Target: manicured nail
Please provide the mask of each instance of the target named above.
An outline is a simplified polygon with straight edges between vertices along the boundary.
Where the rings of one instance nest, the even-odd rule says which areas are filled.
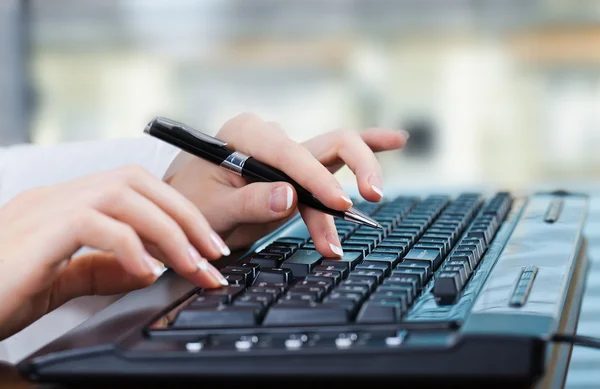
[[[293,199],[293,193],[291,187],[287,185],[281,185],[271,190],[269,198],[269,205],[270,209],[274,212],[282,212],[287,211],[291,207]]]
[[[345,194],[342,194],[340,197],[347,203],[348,203],[349,206],[352,206],[353,204],[352,200]]]
[[[216,268],[211,265],[209,265],[208,271],[220,284],[224,286],[228,286],[229,284],[227,280],[225,278]]]
[[[211,239],[213,242],[216,248],[220,251],[222,255],[227,256],[231,254],[231,251],[221,238],[216,232],[212,232],[211,235]]]
[[[155,276],[158,277],[162,274],[164,270],[164,266],[161,264],[155,259],[147,253],[144,253],[142,257],[144,261]]]
[[[339,256],[343,256],[343,251],[340,244],[338,235],[332,232],[328,232],[326,235],[326,239],[331,249],[335,254]]]
[[[408,131],[404,130],[399,130],[399,133],[403,136],[405,140],[408,140],[410,137],[410,133]]]
[[[380,175],[376,173],[372,173],[368,180],[368,181],[374,191],[381,197],[383,197],[382,183],[382,179]]]

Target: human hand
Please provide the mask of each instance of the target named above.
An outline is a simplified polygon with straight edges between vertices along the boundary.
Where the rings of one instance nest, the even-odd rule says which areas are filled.
[[[366,200],[374,202],[381,200],[383,194],[381,167],[374,152],[403,148],[408,136],[407,132],[381,129],[370,129],[362,132],[346,131],[335,131],[318,136],[300,144],[290,140],[276,123],[267,122],[252,114],[242,114],[228,121],[215,136],[226,142],[234,149],[249,155],[284,172],[313,194],[325,205],[337,210],[346,210],[353,204],[333,174],[346,164],[355,173],[359,192]],[[332,216],[296,203],[298,198],[292,186],[285,183],[248,183],[242,178],[199,158],[194,157],[167,182],[198,206],[211,225],[225,240],[229,246],[235,249],[247,246],[293,217],[299,210],[319,252],[324,256],[335,257],[341,254],[341,246]]]
[[[108,295],[121,293],[149,285],[162,273],[164,266],[157,258],[196,285],[210,288],[228,284],[207,259],[212,260],[228,254],[229,249],[211,228],[197,207],[170,186],[135,165],[93,175],[58,185],[29,190],[17,196],[0,209],[0,292],[0,339],[7,337],[71,299],[82,295]],[[82,247],[88,247],[96,250],[71,257]]]

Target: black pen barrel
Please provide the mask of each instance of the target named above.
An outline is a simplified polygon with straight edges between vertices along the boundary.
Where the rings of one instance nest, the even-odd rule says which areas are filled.
[[[243,166],[242,173],[243,177],[254,181],[273,182],[287,182],[293,186],[298,196],[298,202],[331,215],[344,218],[344,212],[332,209],[326,206],[317,199],[309,192],[282,171],[263,164],[252,157],[249,157],[245,162]]]

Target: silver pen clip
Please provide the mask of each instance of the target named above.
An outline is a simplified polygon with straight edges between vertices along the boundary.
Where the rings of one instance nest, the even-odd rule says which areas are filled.
[[[178,128],[199,139],[210,144],[220,147],[224,147],[227,146],[227,143],[223,141],[196,130],[182,123],[163,117],[155,117],[146,127],[144,130],[145,133],[149,133],[152,124],[156,122],[170,129],[174,129]]]

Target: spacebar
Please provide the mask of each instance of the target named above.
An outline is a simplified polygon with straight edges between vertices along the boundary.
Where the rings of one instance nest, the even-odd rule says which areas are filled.
[[[264,326],[289,325],[316,325],[339,324],[344,324],[349,321],[348,312],[344,309],[340,309],[329,307],[295,307],[273,306],[268,312],[263,322]]]

